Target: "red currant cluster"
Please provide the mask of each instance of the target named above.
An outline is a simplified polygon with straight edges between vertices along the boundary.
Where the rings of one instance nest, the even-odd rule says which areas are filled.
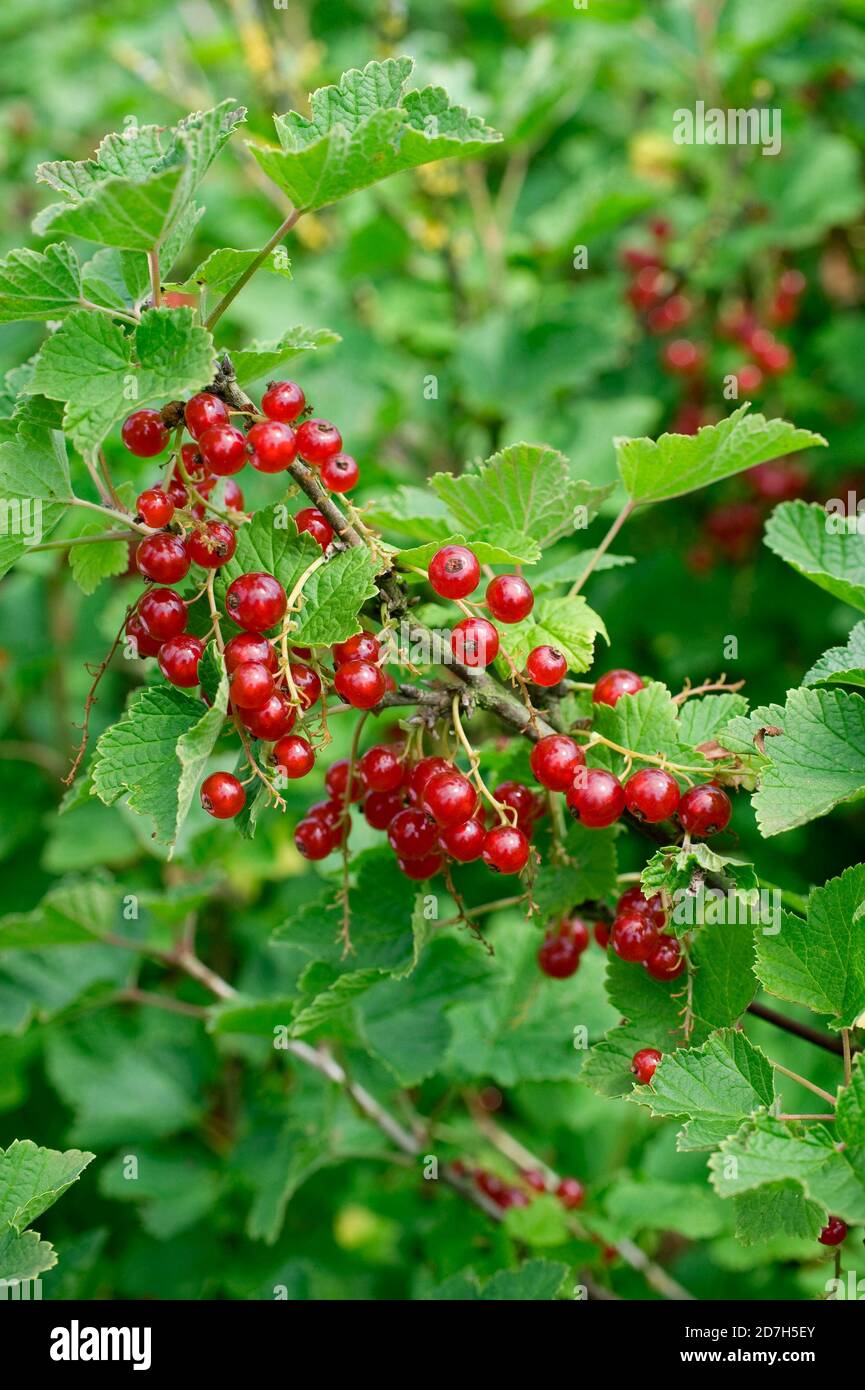
[[[471,1176],[477,1189],[503,1210],[528,1206],[535,1195],[553,1191],[565,1209],[571,1211],[581,1207],[585,1198],[584,1184],[574,1177],[564,1177],[552,1188],[543,1173],[536,1169],[526,1170],[520,1174],[521,1186],[516,1186],[507,1182],[497,1174],[482,1168],[468,1168],[458,1159],[452,1166],[454,1172],[461,1176]]]
[[[472,549],[458,545],[446,545],[437,551],[430,561],[427,574],[431,587],[440,596],[457,602],[465,609],[463,601],[476,590],[481,578],[480,564]],[[468,610],[467,616],[455,624],[450,634],[450,649],[455,660],[468,667],[486,667],[494,661],[500,650],[500,634],[493,622]],[[519,623],[531,613],[534,603],[534,593],[526,580],[518,574],[505,574],[491,578],[485,590],[485,606],[492,617],[504,624]],[[549,646],[539,646],[530,652],[526,662],[528,678],[540,686],[554,686],[566,675],[567,663],[562,653]]]

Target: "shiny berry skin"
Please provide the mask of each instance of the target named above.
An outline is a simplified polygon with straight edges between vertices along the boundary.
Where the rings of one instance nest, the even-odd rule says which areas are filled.
[[[297,429],[297,450],[302,458],[309,464],[319,467],[329,459],[341,452],[343,442],[340,432],[332,423],[319,419],[307,419]]]
[[[313,768],[315,761],[313,748],[306,739],[297,735],[289,735],[278,740],[272,751],[272,763],[283,772],[286,777],[293,780],[305,777]]]
[[[230,675],[242,664],[251,662],[264,664],[273,674],[278,670],[278,660],[276,652],[266,638],[255,632],[242,632],[231,638],[226,644],[224,654],[226,669]]]
[[[429,562],[428,577],[431,586],[438,595],[450,599],[459,599],[464,598],[475,590],[480,580],[480,565],[474,553],[466,547],[458,545],[446,545],[438,550]]]
[[[486,589],[486,603],[493,617],[502,622],[510,624],[519,622],[531,612],[534,602],[534,594],[526,580],[520,576],[511,574],[498,576],[491,580]]]
[[[274,692],[274,676],[265,664],[254,662],[248,662],[237,666],[230,683],[230,696],[232,704],[239,709],[259,709],[266,704]]]
[[[159,411],[152,409],[142,409],[135,412],[124,421],[121,431],[121,438],[127,449],[137,457],[153,457],[164,450],[169,440],[169,431],[163,421]]]
[[[132,612],[126,621],[124,630],[127,638],[134,644],[134,655],[139,658],[155,657],[160,649],[162,639],[156,639],[151,635],[142,621],[138,613]]]
[[[592,694],[593,702],[615,706],[619,698],[625,694],[632,694],[644,688],[642,679],[634,672],[624,669],[615,669],[604,674],[595,684]]]
[[[533,747],[530,758],[532,772],[539,783],[550,790],[565,791],[572,786],[577,769],[585,765],[585,755],[582,749],[571,739],[565,735],[553,734],[540,739]]]
[[[251,572],[240,576],[232,582],[227,591],[225,603],[228,616],[239,626],[248,631],[259,633],[275,626],[285,614],[287,598],[284,588],[271,574],[260,572]]]
[[[568,978],[574,975],[579,967],[581,953],[574,941],[566,934],[555,932],[546,937],[537,954],[538,963],[542,972],[551,978],[558,979]]]
[[[484,618],[474,617],[466,617],[455,625],[450,634],[450,643],[451,651],[456,661],[470,668],[487,667],[495,658],[499,649],[499,635],[495,626]]]
[[[228,476],[239,472],[245,465],[249,456],[246,437],[241,430],[230,424],[222,424],[209,427],[203,432],[198,441],[199,450],[210,471],[219,476]]]
[[[198,565],[210,569],[215,569],[229,561],[235,553],[237,542],[236,531],[229,523],[218,520],[211,520],[202,528],[194,531],[188,536],[187,547],[190,558]]]
[[[732,813],[732,805],[725,791],[711,783],[690,787],[682,796],[678,809],[678,818],[684,830],[691,836],[702,838],[718,833],[726,828]]]
[[[256,738],[269,742],[274,742],[290,732],[296,720],[296,710],[285,693],[277,689],[264,705],[256,710],[243,710],[243,721]]]
[[[481,856],[486,834],[485,828],[479,819],[474,817],[449,826],[441,831],[439,838],[442,847],[450,857],[461,863],[473,862]]]
[[[162,642],[183,633],[186,627],[188,612],[186,603],[173,589],[158,588],[147,591],[139,601],[137,612],[140,619],[149,635],[158,641]]]
[[[360,709],[371,709],[379,703],[385,694],[386,684],[384,676],[379,667],[369,662],[360,660],[352,660],[337,668],[334,677],[334,688],[341,698],[352,707]]]
[[[665,981],[677,978],[685,968],[685,959],[675,938],[665,935],[660,938],[658,945],[652,954],[645,962],[645,968],[651,977],[659,981]]]
[[[583,919],[575,916],[562,922],[559,929],[562,934],[567,934],[577,947],[580,954],[588,948],[590,941],[589,928]]]
[[[136,500],[136,511],[146,525],[158,529],[164,527],[171,521],[174,514],[175,504],[169,495],[160,488],[154,488],[143,491]]]
[[[272,420],[288,423],[292,423],[302,413],[306,406],[305,394],[299,385],[290,381],[275,381],[269,383],[266,391],[262,397],[261,404],[262,413]]]
[[[657,823],[673,815],[679,804],[681,796],[677,780],[666,770],[645,768],[630,777],[625,785],[626,808],[642,822]]]
[[[559,683],[567,673],[567,660],[558,649],[548,645],[542,645],[530,651],[526,659],[526,673],[530,681],[542,687],[551,687]]]
[[[482,856],[485,865],[492,871],[507,875],[518,874],[525,866],[529,857],[529,841],[521,830],[515,827],[500,825],[487,832],[484,841]]]
[[[578,1209],[583,1203],[585,1194],[583,1185],[576,1178],[566,1177],[561,1180],[555,1190],[557,1196],[564,1207],[568,1210]]]
[[[617,916],[613,924],[611,939],[613,950],[623,960],[633,963],[646,961],[654,954],[659,944],[659,934],[654,922],[645,914],[634,912]]]
[[[422,806],[435,820],[442,829],[472,818],[477,806],[477,793],[471,782],[458,771],[437,772],[426,784],[421,797]]]
[[[433,853],[437,847],[438,832],[435,823],[421,810],[409,808],[399,812],[390,823],[388,830],[388,839],[392,848],[400,859],[423,858]]]
[[[189,493],[185,485],[180,481],[173,477],[169,482],[166,495],[168,496],[173,506],[173,510],[179,510],[185,508],[189,502]]]
[[[404,764],[393,749],[385,745],[375,745],[366,751],[361,758],[359,765],[361,775],[366,786],[370,791],[391,792],[402,786],[405,775]]]
[[[381,644],[371,633],[362,632],[352,636],[344,642],[335,644],[332,649],[334,664],[340,666],[352,660],[361,660],[374,663],[378,662],[380,656]]]
[[[203,482],[208,476],[208,471],[201,454],[197,443],[186,443],[181,446],[181,460],[186,476],[197,484]],[[180,463],[174,462],[173,477],[180,482],[184,481],[180,468]]]
[[[200,788],[201,805],[207,813],[218,819],[231,819],[243,809],[246,799],[244,787],[232,773],[217,771],[207,777]]]
[[[617,778],[606,770],[593,768],[586,770],[578,785],[572,786],[566,794],[567,805],[584,826],[588,828],[603,828],[612,824],[619,818],[625,807],[625,793]]]
[[[652,899],[647,899],[639,884],[635,884],[623,893],[617,901],[616,914],[621,915],[636,912],[650,917],[659,930],[663,929],[667,922],[667,916],[660,894],[653,895]]]
[[[233,511],[242,512],[244,507],[244,496],[240,487],[233,478],[227,480],[224,486],[223,495],[226,508]]]
[[[402,873],[414,881],[423,881],[432,877],[441,870],[443,862],[442,855],[434,853],[418,858],[410,858],[400,857],[397,862]]]
[[[313,706],[321,695],[321,680],[315,671],[303,663],[289,663],[289,671],[291,679],[300,701],[301,709],[305,711]]]
[[[198,665],[204,650],[203,644],[195,637],[189,634],[184,634],[166,641],[160,648],[158,659],[160,669],[165,677],[174,685],[184,688],[191,688],[198,684]]]
[[[343,494],[351,490],[359,480],[360,472],[357,462],[352,456],[346,453],[341,452],[326,460],[321,466],[320,474],[323,485],[333,492]]]
[[[329,768],[325,777],[325,786],[331,800],[337,802],[341,802],[345,799],[348,786],[348,777],[350,765],[349,759],[345,758],[335,761]],[[356,767],[352,779],[351,792],[348,799],[352,802],[359,802],[364,797],[364,784]]]
[[[655,1071],[663,1056],[658,1050],[651,1048],[645,1048],[637,1051],[633,1056],[630,1070],[634,1073],[638,1083],[647,1085],[651,1083]]]
[[[299,822],[295,830],[294,839],[299,853],[305,858],[312,861],[324,859],[333,849],[337,842],[333,829],[321,819],[309,817]]]
[[[308,808],[306,819],[320,819],[336,833],[344,821],[345,811],[345,806],[332,800],[328,799],[313,804]]]
[[[848,1232],[847,1224],[837,1216],[830,1216],[826,1225],[821,1231],[818,1237],[819,1242],[826,1246],[832,1247],[840,1245],[844,1240]]]
[[[195,395],[187,402],[185,409],[185,422],[188,430],[195,440],[199,440],[202,434],[211,427],[230,423],[230,416],[228,408],[222,400],[210,393],[203,392]]]
[[[138,570],[146,577],[160,584],[172,584],[184,578],[190,568],[191,560],[185,543],[180,536],[164,532],[143,538],[137,547],[135,559]]]
[[[311,507],[303,509],[295,515],[295,521],[298,533],[308,532],[319,545],[325,551],[333,539],[333,529],[323,514],[316,508]]]
[[[453,765],[441,756],[429,756],[422,759],[412,768],[409,779],[409,790],[411,795],[419,801],[427,783],[436,773],[454,770]]]
[[[383,792],[371,791],[365,799],[363,809],[364,815],[369,825],[376,830],[386,830],[394,818],[404,807],[402,796],[396,792]]]
[[[495,787],[495,796],[498,801],[516,812],[518,827],[526,833],[537,816],[538,809],[533,792],[527,787],[520,783],[513,781],[507,781]]]
[[[606,950],[609,944],[610,936],[610,927],[607,922],[599,920],[594,924],[593,933],[596,942],[602,950]]]
[[[270,420],[252,425],[245,440],[252,453],[252,466],[262,473],[273,474],[285,471],[294,460],[297,453],[297,441],[295,433],[290,425],[276,421]]]

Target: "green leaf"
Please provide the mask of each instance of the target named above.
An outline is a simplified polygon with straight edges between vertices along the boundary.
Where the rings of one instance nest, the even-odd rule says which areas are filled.
[[[375,564],[366,548],[354,547],[336,554],[310,576],[303,589],[303,602],[291,635],[293,644],[305,646],[329,646],[343,641],[360,630],[358,615],[364,603],[376,595]]]
[[[225,294],[260,256],[260,250],[240,250],[229,248],[221,248],[210,253],[187,278],[184,282],[165,286],[170,290],[194,294],[203,287],[219,296]],[[261,263],[259,268],[278,275],[287,280],[292,280],[291,264],[284,247],[278,246]]]
[[[865,1071],[861,1052],[854,1057],[850,1083],[839,1091],[836,1113],[836,1130],[839,1140],[849,1145],[865,1145]]]
[[[266,572],[276,577],[289,594],[303,574],[321,554],[321,549],[307,532],[298,534],[293,519],[282,504],[273,504],[256,511],[251,521],[238,529],[236,550],[232,559],[218,570],[215,589],[218,602],[223,605],[227,588],[240,575],[251,572]]]
[[[675,1116],[688,1119],[681,1136],[681,1148],[712,1148],[756,1110],[770,1106],[774,1099],[774,1079],[772,1067],[760,1049],[756,1047],[738,1030],[728,1029],[712,1034],[701,1047],[676,1050],[663,1056],[649,1086],[636,1087],[629,1099],[648,1106],[654,1116]]]
[[[129,563],[129,551],[127,541],[102,541],[87,545],[71,546],[69,552],[69,565],[76,583],[84,594],[92,594],[103,579],[125,573]],[[104,530],[104,523],[94,522],[81,529],[78,534],[98,534]]]
[[[0,264],[0,322],[58,319],[71,309],[80,307],[82,301],[81,272],[77,256],[67,244],[61,243],[46,247],[44,253],[28,249],[12,250]]]
[[[803,685],[810,686],[825,684],[841,684],[865,687],[865,621],[855,624],[846,644],[828,649],[811,668],[803,679]]]
[[[616,744],[651,757],[664,756],[676,763],[690,767],[712,767],[707,760],[684,742],[678,716],[679,711],[667,688],[660,682],[652,681],[641,690],[621,697],[614,706],[599,704],[593,705],[593,730]],[[617,774],[623,773],[625,756],[601,745],[592,748],[589,757],[592,763],[605,767]]]
[[[500,1270],[491,1278],[482,1291],[481,1297],[482,1301],[537,1301],[554,1299],[568,1271],[564,1265],[538,1259],[524,1262],[517,1271]]]
[[[294,112],[274,119],[281,150],[247,142],[260,166],[300,210],[315,210],[400,171],[439,159],[477,154],[502,137],[458,106],[452,106],[442,88],[429,87],[418,91],[403,91],[415,64],[409,57],[369,63],[363,70],[353,69],[343,74],[338,85],[319,89],[310,96],[311,119]]]
[[[589,830],[578,824],[572,824],[568,830],[565,840],[565,848],[569,862],[565,864],[549,862],[543,864],[533,885],[533,896],[543,919],[564,915],[585,901],[604,899],[615,891],[617,861],[615,844],[616,830]]]
[[[518,623],[510,625],[502,634],[503,646],[518,669],[522,668],[529,652],[538,645],[551,645],[564,655],[572,672],[581,673],[590,667],[594,658],[595,637],[599,634],[609,641],[603,620],[586,602],[582,595],[557,597],[545,596],[536,601],[530,616]]]
[[[389,531],[424,542],[443,543],[453,529],[443,502],[428,490],[418,487],[400,486],[381,500],[373,502],[366,513],[368,523],[384,531]]]
[[[673,1231],[695,1241],[718,1235],[727,1225],[726,1213],[718,1198],[703,1185],[657,1180],[634,1180],[625,1178],[612,1187],[605,1201],[605,1213],[615,1223],[617,1230],[626,1235],[636,1235],[643,1231]]]
[[[212,1211],[220,1195],[220,1178],[214,1167],[196,1152],[168,1153],[138,1148],[136,1152],[137,1166],[134,1177],[129,1174],[126,1154],[122,1152],[113,1156],[100,1169],[99,1190],[111,1200],[139,1204],[141,1222],[144,1230],[158,1240],[168,1240],[193,1226]]]
[[[302,353],[314,351],[341,341],[339,335],[328,329],[309,329],[302,326],[295,326],[285,331],[280,339],[268,342],[251,341],[245,348],[232,352],[232,362],[237,380],[244,385],[274,373],[286,363]]]
[[[97,881],[64,882],[51,888],[36,908],[27,913],[14,913],[0,918],[0,952],[22,949],[30,951],[46,947],[72,945],[95,942],[113,927],[117,910],[118,895],[113,885]]]
[[[400,551],[396,557],[396,563],[403,568],[411,566],[426,569],[435,553],[444,545],[458,545],[470,547],[480,564],[500,565],[533,564],[540,558],[540,548],[534,540],[517,532],[502,532],[502,544],[482,539],[475,535],[467,537],[459,533],[450,534],[440,539]]]
[[[534,1197],[528,1206],[520,1208],[515,1207],[506,1211],[504,1225],[512,1239],[529,1248],[539,1249],[564,1245],[570,1237],[567,1213],[555,1196],[550,1193]]]
[[[0,444],[0,524],[0,576],[4,575],[31,547],[47,538],[66,512],[71,491],[65,441],[59,432],[35,426],[27,420],[18,425],[15,437]]]
[[[141,252],[124,250],[112,247],[97,251],[82,267],[82,286],[85,297],[93,303],[127,312],[141,305],[149,296],[151,289],[149,270],[146,255]]]
[[[0,1279],[10,1284],[35,1278],[56,1265],[57,1257],[52,1246],[47,1242],[41,1241],[37,1232],[27,1231],[20,1235],[11,1226],[0,1230]]]
[[[865,1219],[865,1149],[861,1146],[839,1151],[832,1134],[824,1125],[811,1125],[797,1133],[782,1122],[770,1116],[763,1116],[747,1122],[734,1134],[725,1139],[709,1160],[710,1181],[721,1196],[734,1196],[757,1189],[762,1193],[765,1188],[784,1180],[795,1181],[809,1200],[849,1222],[862,1223]]]
[[[860,610],[865,610],[865,544],[855,525],[849,527],[846,517],[828,514],[824,506],[797,501],[783,503],[774,509],[766,525],[765,542],[770,549],[799,573],[835,597]]]
[[[771,1240],[780,1235],[793,1239],[815,1241],[826,1222],[827,1213],[825,1207],[806,1198],[799,1184],[789,1179],[773,1183],[768,1183],[752,1191],[744,1192],[734,1197],[735,1225],[735,1236],[743,1245],[752,1245]]]
[[[100,313],[84,310],[73,311],[42,347],[27,391],[65,402],[64,427],[82,452],[92,451],[129,408],[193,392],[210,383],[214,370],[214,350],[210,333],[195,325],[191,309],[149,309],[132,336]]]
[[[733,718],[746,714],[748,706],[747,701],[743,696],[735,693],[724,692],[689,699],[679,705],[679,736],[682,743],[693,748],[716,739],[721,729]]]
[[[696,490],[753,467],[763,462],[826,443],[822,437],[778,419],[768,420],[760,414],[746,414],[750,406],[746,403],[719,424],[703,426],[695,435],[662,434],[657,442],[648,438],[616,440],[617,462],[625,487],[636,503],[658,502]]]
[[[754,998],[757,986],[754,970],[754,927],[748,920],[708,923],[695,933],[690,953],[693,969],[692,1002],[696,1035],[733,1024],[740,1018]]]
[[[57,1200],[76,1180],[96,1155],[74,1149],[63,1152],[38,1146],[30,1140],[15,1140],[5,1151],[0,1148],[0,1226],[7,1224],[20,1233],[34,1221]]]
[[[590,565],[595,574],[608,570],[628,566],[635,563],[635,557],[607,552],[598,556],[597,550],[589,549],[568,556],[551,564],[545,565],[532,575],[532,587],[536,595],[542,594],[563,584],[571,585],[580,580]]]

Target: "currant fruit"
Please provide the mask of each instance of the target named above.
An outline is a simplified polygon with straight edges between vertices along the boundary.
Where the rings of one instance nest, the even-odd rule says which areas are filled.
[[[288,381],[270,382],[261,402],[262,413],[270,419],[284,423],[292,423],[304,411],[306,404],[304,392],[296,383]]]
[[[433,555],[428,568],[428,578],[431,586],[438,595],[450,599],[459,599],[464,598],[475,590],[480,580],[480,565],[474,553],[466,547],[458,545],[445,545]]]
[[[385,693],[386,685],[385,678],[379,667],[369,662],[360,660],[351,660],[337,668],[334,677],[334,687],[336,691],[345,702],[355,708],[362,709],[370,709],[379,704]]]
[[[352,660],[360,660],[375,663],[379,660],[381,648],[379,641],[371,633],[361,632],[350,637],[344,642],[335,644],[332,649],[332,653],[335,666],[340,666]]]
[[[274,742],[290,732],[296,720],[296,711],[285,692],[276,689],[264,705],[257,709],[242,711],[243,722],[254,736],[266,742]]]
[[[533,683],[542,687],[551,687],[559,683],[567,674],[567,662],[563,654],[557,649],[548,645],[542,645],[530,651],[526,659],[526,674]]]
[[[247,438],[241,430],[229,424],[220,424],[209,427],[201,434],[198,443],[201,454],[211,472],[219,476],[229,476],[242,470],[249,456]]]
[[[335,761],[329,768],[325,776],[325,786],[331,800],[340,803],[346,799],[350,766],[350,759],[344,758]],[[356,767],[352,775],[351,790],[347,800],[354,802],[360,801],[364,795],[364,787],[362,779]]]
[[[840,1245],[844,1240],[848,1232],[847,1224],[839,1217],[830,1215],[828,1222],[819,1234],[818,1239],[821,1244],[832,1247]]]
[[[319,545],[324,552],[333,540],[333,529],[324,515],[317,508],[311,507],[303,509],[296,514],[295,519],[298,533],[308,532]]]
[[[476,816],[449,826],[441,831],[439,838],[441,846],[450,857],[461,863],[473,862],[481,857],[486,833],[483,824]]]
[[[164,527],[171,521],[174,514],[175,506],[174,502],[168,493],[159,488],[152,488],[142,492],[136,499],[136,511],[138,515],[145,524],[156,529]]]
[[[218,520],[211,520],[201,529],[193,531],[188,538],[187,545],[188,553],[193,562],[205,568],[215,569],[231,560],[236,550],[237,538],[235,530],[229,523]]]
[[[441,870],[443,862],[441,854],[434,853],[417,858],[397,858],[398,866],[403,874],[414,881],[424,881],[432,877]]]
[[[272,751],[272,759],[275,766],[282,770],[285,776],[293,780],[305,777],[313,768],[315,761],[313,748],[306,739],[298,735],[289,735],[278,740]]]
[[[438,756],[430,756],[422,759],[413,767],[409,780],[409,792],[419,802],[427,783],[436,773],[454,770],[453,765],[443,758]]]
[[[623,694],[632,694],[644,688],[642,679],[634,672],[624,669],[616,669],[608,672],[601,677],[594,686],[592,697],[594,703],[603,703],[614,707]]]
[[[583,1203],[585,1195],[583,1184],[573,1177],[566,1177],[561,1180],[556,1188],[556,1195],[567,1210],[573,1210],[579,1208]]]
[[[139,601],[137,612],[140,619],[149,635],[160,643],[183,633],[186,627],[188,612],[187,605],[173,589],[158,588],[147,591]]]
[[[625,807],[625,793],[619,781],[614,775],[603,769],[590,768],[585,770],[584,776],[567,790],[566,799],[568,807],[580,822],[588,828],[603,828],[612,824],[619,818]]]
[[[685,967],[685,959],[675,938],[666,935],[661,937],[655,951],[645,960],[645,968],[650,976],[656,980],[663,981],[675,979],[681,974]]]
[[[471,782],[457,770],[436,773],[426,784],[421,799],[422,805],[442,829],[465,821],[472,817],[477,807],[477,793]]]
[[[660,893],[648,900],[639,885],[635,884],[624,892],[618,899],[616,911],[618,916],[635,912],[649,916],[659,930],[663,929],[667,922],[667,916]]]
[[[405,774],[404,764],[393,749],[385,745],[375,745],[366,751],[360,760],[359,766],[361,775],[366,786],[369,790],[383,793],[392,792],[402,786]]]
[[[732,813],[732,806],[729,798],[724,790],[711,782],[689,788],[682,797],[678,809],[678,818],[684,830],[691,836],[702,838],[718,833],[726,828]]]
[[[135,558],[138,570],[146,577],[160,584],[171,584],[183,579],[188,572],[191,562],[186,545],[181,537],[167,532],[162,532],[144,538],[138,545]]]
[[[297,449],[302,458],[309,464],[319,467],[329,459],[341,452],[343,442],[339,431],[332,423],[319,419],[307,419],[297,429]]]
[[[301,710],[305,711],[313,706],[320,696],[321,692],[321,680],[314,670],[303,663],[290,663],[289,668],[291,679],[300,701]]]
[[[485,865],[492,871],[507,875],[518,874],[525,866],[529,857],[530,846],[525,834],[518,828],[504,825],[500,825],[488,831],[485,836],[482,855]]]
[[[613,950],[623,960],[634,963],[646,961],[654,954],[659,944],[658,931],[653,921],[645,914],[635,912],[617,916],[613,924],[611,939]]]
[[[244,808],[246,797],[244,787],[233,774],[223,771],[219,771],[207,776],[200,789],[200,798],[203,809],[212,816],[219,819],[232,819]]]
[[[651,1048],[645,1048],[637,1051],[632,1058],[631,1069],[635,1076],[638,1083],[646,1085],[651,1083],[655,1071],[663,1056],[658,1050]]]
[[[428,856],[436,850],[437,830],[435,823],[421,810],[409,808],[399,812],[388,825],[388,839],[391,847],[400,859],[406,860]]]
[[[360,471],[356,460],[349,454],[341,452],[325,460],[321,467],[320,473],[322,482],[329,490],[338,494],[343,494],[348,492],[358,483]]]
[[[252,426],[246,438],[247,447],[253,451],[251,459],[252,466],[262,473],[273,474],[285,471],[295,459],[297,452],[297,437],[290,425],[277,421],[269,420]]]
[[[164,450],[169,440],[169,432],[158,410],[151,409],[142,409],[135,412],[126,419],[121,429],[121,438],[127,449],[137,457],[153,457]]]
[[[551,978],[559,979],[570,978],[579,969],[581,953],[576,944],[567,934],[556,931],[547,935],[537,954],[538,963],[542,972]]]
[[[278,668],[278,660],[276,652],[266,638],[253,631],[238,633],[226,643],[224,654],[226,669],[230,675],[242,664],[249,662],[264,664],[274,674]]]
[[[256,662],[247,662],[237,666],[230,683],[230,696],[233,706],[243,710],[253,710],[262,708],[274,694],[274,677],[267,665]]]
[[[127,619],[124,629],[126,636],[134,646],[134,655],[139,658],[153,657],[158,654],[161,644],[161,640],[156,639],[150,634],[138,613],[131,613]]]
[[[520,622],[531,612],[534,602],[534,594],[526,580],[520,576],[512,574],[498,576],[491,580],[486,589],[486,602],[492,616],[502,622],[509,624]]]
[[[269,573],[251,572],[240,576],[231,583],[226,594],[226,610],[230,618],[239,626],[251,632],[259,633],[275,626],[285,614],[287,597],[282,585]]]
[[[677,780],[666,770],[645,768],[631,776],[625,786],[625,796],[627,809],[640,820],[649,823],[658,823],[673,815],[679,804],[681,796]]]
[[[184,634],[168,640],[161,645],[158,656],[160,670],[169,682],[179,687],[190,688],[198,684],[198,665],[204,650],[203,644],[195,637],[189,634]]]
[[[530,757],[530,763],[533,774],[541,785],[551,790],[564,791],[572,786],[577,769],[585,765],[585,755],[582,749],[571,739],[565,735],[553,734],[540,739],[533,747]]]
[[[457,662],[470,668],[486,667],[495,659],[499,648],[499,634],[494,625],[484,618],[474,617],[466,617],[455,625],[450,634],[450,644],[452,655]]]
[[[369,825],[376,830],[386,830],[394,818],[404,807],[402,796],[396,792],[373,792],[369,793],[365,799],[363,806],[364,815]]]
[[[185,422],[188,430],[195,440],[199,440],[203,433],[212,426],[230,423],[230,416],[228,408],[222,400],[210,393],[203,392],[192,396],[185,406]]]
[[[312,861],[324,859],[333,849],[337,842],[332,828],[323,819],[308,817],[298,823],[294,835],[295,844],[300,854],[305,858]]]

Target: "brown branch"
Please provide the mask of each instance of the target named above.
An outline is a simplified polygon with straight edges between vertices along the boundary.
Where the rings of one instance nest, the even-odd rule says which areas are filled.
[[[836,1055],[843,1056],[843,1044],[840,1038],[836,1039],[824,1034],[813,1028],[796,1020],[791,1019],[764,1005],[753,1002],[748,1007],[748,1012],[764,1021]]]

